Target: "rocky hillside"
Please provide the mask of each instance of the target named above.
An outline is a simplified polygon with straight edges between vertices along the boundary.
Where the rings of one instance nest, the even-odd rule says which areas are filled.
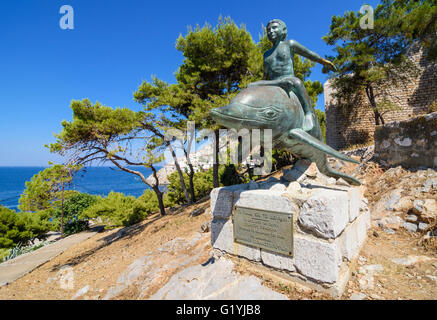
[[[210,243],[209,220],[209,198],[192,206],[179,208],[164,218],[154,215],[134,226],[104,231],[75,246],[16,281],[0,288],[0,299],[154,299],[177,298],[200,299],[246,299],[250,298],[267,299],[333,299],[325,295],[268,274],[261,274],[244,260],[234,259],[227,261],[213,256]],[[361,251],[358,260],[351,263],[352,276],[341,299],[437,299],[437,233],[436,229],[437,171],[430,169],[406,170],[401,167],[386,169],[371,160],[359,166],[332,161],[332,165],[341,171],[353,174],[363,181],[372,216],[372,227],[368,232],[368,238]],[[60,284],[67,268],[73,269],[74,285],[70,288],[62,288]],[[278,172],[272,175],[279,178],[282,174]],[[240,292],[250,292],[244,296]],[[255,290],[243,290],[248,287]]]

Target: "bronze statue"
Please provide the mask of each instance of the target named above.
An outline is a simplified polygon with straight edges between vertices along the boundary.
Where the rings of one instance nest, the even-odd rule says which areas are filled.
[[[244,128],[251,129],[272,129],[273,147],[289,150],[293,154],[309,159],[317,164],[318,169],[327,176],[336,177],[341,177],[348,182],[355,185],[360,185],[359,180],[334,170],[327,164],[326,153],[342,160],[356,163],[360,163],[338,152],[321,141],[322,137],[319,123],[310,99],[301,80],[294,76],[293,67],[293,55],[296,53],[335,69],[333,64],[293,40],[286,41],[286,25],[280,20],[276,19],[269,22],[266,27],[269,40],[273,43],[273,47],[264,54],[264,80],[259,81],[249,84],[248,88],[238,94],[229,105],[213,109],[210,116],[220,124],[228,128],[240,129]]]
[[[290,94],[292,92],[297,96],[304,112],[304,122],[302,126],[302,130],[309,131],[313,128],[317,118],[314,118],[311,100],[307,93],[303,83],[300,79],[294,76],[293,61],[293,57],[295,53],[314,61],[335,69],[335,66],[329,61],[322,58],[317,54],[313,52],[294,40],[286,40],[287,34],[287,28],[284,22],[278,19],[274,19],[268,23],[266,29],[268,38],[273,45],[272,48],[264,53],[264,80],[259,81],[249,84],[249,86],[277,86],[281,87]]]

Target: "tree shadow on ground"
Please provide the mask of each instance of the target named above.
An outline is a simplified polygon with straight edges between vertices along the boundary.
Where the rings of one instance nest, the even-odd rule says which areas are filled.
[[[184,213],[186,208],[189,206],[184,205],[177,208],[167,208],[167,215],[162,216],[158,213],[150,216],[148,221],[144,223],[144,221],[131,226],[125,227],[113,233],[98,240],[101,244],[91,249],[84,252],[79,255],[68,260],[64,263],[62,265],[58,264],[53,267],[51,271],[58,271],[62,266],[67,265],[74,266],[79,264],[84,261],[91,256],[101,249],[119,240],[124,239],[129,239],[139,234],[144,231],[147,227],[160,220],[168,216],[175,216]],[[194,205],[199,206],[203,206],[209,199],[209,195],[198,200]],[[165,225],[161,225],[156,228],[153,232],[159,231]],[[104,230],[104,226],[97,226],[101,229],[93,230],[100,232]]]
[[[84,252],[79,255],[68,260],[62,264],[63,265],[58,264],[53,267],[51,271],[58,271],[61,267],[65,265],[74,266],[79,264],[98,251],[103,248],[119,240],[126,238],[131,238],[136,235],[144,231],[148,226],[164,217],[157,214],[145,223],[141,223],[141,222],[131,226],[125,227],[113,233],[98,240],[101,244],[91,249]],[[100,226],[100,232],[104,231],[104,226]]]

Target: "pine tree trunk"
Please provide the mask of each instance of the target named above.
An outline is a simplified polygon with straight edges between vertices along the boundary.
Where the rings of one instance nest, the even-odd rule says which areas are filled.
[[[181,184],[181,187],[185,195],[186,200],[187,204],[191,204],[192,202],[192,198],[191,200],[188,192],[184,179],[182,171],[178,162],[177,159],[176,155],[172,146],[168,142],[168,146],[171,152],[173,158],[175,162],[175,166],[179,176]]]
[[[214,188],[218,188],[220,186],[219,181],[219,176],[218,172],[219,166],[219,161],[218,157],[219,153],[219,130],[217,129],[215,130],[214,131],[214,153],[213,172],[213,186]]]
[[[370,103],[373,113],[374,111],[375,126],[380,125],[380,121],[383,125],[385,123],[383,118],[380,112],[378,111],[374,93],[373,88],[374,87],[370,84],[369,83],[366,87],[366,93]]]
[[[193,164],[189,164],[189,170],[190,168],[189,175],[189,185],[191,197],[192,202],[195,203],[196,201],[194,189],[194,169],[192,165]]]
[[[153,189],[157,196],[159,208],[161,216],[165,216],[166,214],[163,199],[163,193],[158,189],[160,188],[155,186]]]

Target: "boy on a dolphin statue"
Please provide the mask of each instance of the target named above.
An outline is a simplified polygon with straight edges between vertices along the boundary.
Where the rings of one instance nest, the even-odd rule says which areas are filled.
[[[283,88],[287,93],[294,92],[298,98],[304,112],[304,122],[302,128],[305,131],[310,131],[314,126],[315,120],[312,111],[311,113],[312,104],[302,81],[294,75],[293,61],[293,57],[295,53],[300,55],[313,61],[318,62],[335,70],[336,69],[333,63],[320,57],[319,55],[313,52],[294,40],[286,40],[287,34],[287,28],[285,23],[278,19],[273,19],[267,24],[266,29],[268,38],[273,45],[272,48],[264,53],[264,73],[263,80],[249,84],[248,87],[255,86],[278,86]]]
[[[361,185],[360,181],[355,178],[341,172],[337,172],[329,166],[326,155],[332,156],[342,160],[355,163],[359,162],[346,156],[327,145],[322,140],[321,129],[310,99],[302,82],[293,75],[293,54],[296,53],[335,69],[333,64],[307,49],[293,40],[286,41],[286,25],[281,21],[276,19],[269,22],[267,26],[267,34],[274,47],[264,54],[264,80],[254,82],[235,96],[233,100],[228,105],[212,109],[211,116],[216,122],[227,128],[239,129],[271,129],[272,147],[289,150],[292,154],[315,162],[320,172],[330,177],[341,178],[353,185]]]

